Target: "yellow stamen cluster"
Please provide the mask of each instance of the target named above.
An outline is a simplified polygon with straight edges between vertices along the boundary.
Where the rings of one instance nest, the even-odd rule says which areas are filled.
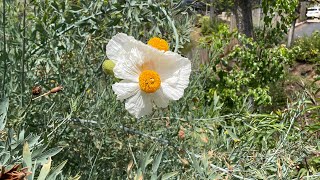
[[[163,39],[156,37],[151,38],[148,42],[148,46],[149,45],[160,50],[167,51],[169,50],[169,45],[167,41]]]
[[[159,74],[157,72],[150,70],[146,70],[142,72],[139,77],[139,85],[141,90],[147,93],[153,93],[157,91],[160,87],[161,82]]]

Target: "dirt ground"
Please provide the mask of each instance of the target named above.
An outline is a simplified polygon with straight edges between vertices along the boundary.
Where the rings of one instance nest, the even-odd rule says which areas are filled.
[[[316,81],[315,82],[316,78],[320,77],[318,73],[317,72],[317,66],[316,64],[312,64],[299,62],[295,62],[291,68],[289,68],[289,75],[292,79],[291,83],[288,84],[287,89],[289,91],[293,91],[298,90],[307,89],[312,92],[309,93],[317,92],[318,93],[316,93],[312,95],[316,98],[320,98],[320,91],[318,92],[317,91],[320,87],[320,81]]]

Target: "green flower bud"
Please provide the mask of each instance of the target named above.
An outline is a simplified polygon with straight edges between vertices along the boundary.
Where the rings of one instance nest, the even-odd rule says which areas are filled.
[[[102,65],[102,69],[104,73],[108,75],[112,75],[114,74],[113,69],[115,67],[115,63],[111,60],[105,60]]]

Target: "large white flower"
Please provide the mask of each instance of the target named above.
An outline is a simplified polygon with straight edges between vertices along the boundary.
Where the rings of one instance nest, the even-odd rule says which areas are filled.
[[[132,37],[122,33],[121,33],[114,36],[109,42],[106,49],[107,56],[115,62],[114,73],[116,78],[123,79],[119,83],[115,83],[112,88],[116,95],[118,100],[126,100],[125,107],[131,114],[138,118],[152,113],[153,104],[163,108],[168,106],[170,100],[178,100],[184,95],[184,89],[188,86],[191,69],[191,64],[189,60],[176,53],[169,51],[162,51],[136,40]]]

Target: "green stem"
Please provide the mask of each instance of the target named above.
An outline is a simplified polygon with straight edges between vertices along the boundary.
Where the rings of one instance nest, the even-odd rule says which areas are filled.
[[[177,30],[175,26],[174,21],[172,21],[170,17],[165,10],[161,7],[160,8],[162,11],[166,16],[171,25],[172,28],[175,36],[175,48],[174,52],[177,52],[179,47],[179,36],[177,32]]]
[[[25,65],[25,54],[26,40],[25,35],[26,37],[26,0],[24,0],[24,4],[23,19],[23,39],[22,50],[21,69],[21,107],[23,104],[23,96],[25,89],[24,83],[25,81],[25,71],[24,73]]]
[[[5,0],[3,0],[3,51],[4,65],[4,69],[3,80],[2,87],[3,97],[5,94],[5,86],[6,82],[7,66],[7,58],[6,41],[6,33],[5,29],[6,19],[5,15],[6,17]]]

